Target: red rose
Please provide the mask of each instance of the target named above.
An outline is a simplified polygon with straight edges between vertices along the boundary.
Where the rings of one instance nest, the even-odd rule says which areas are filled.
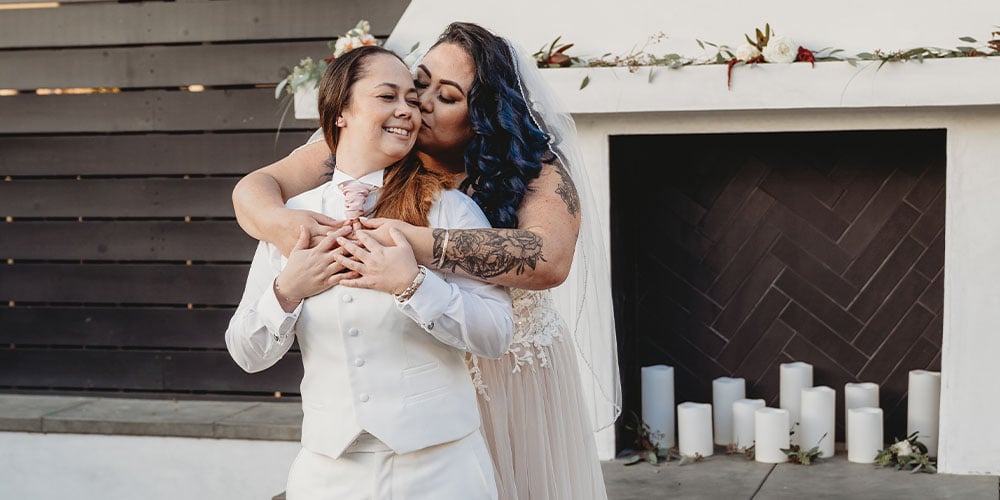
[[[808,62],[815,66],[815,57],[814,53],[804,47],[800,46],[798,49],[796,60],[798,62]]]

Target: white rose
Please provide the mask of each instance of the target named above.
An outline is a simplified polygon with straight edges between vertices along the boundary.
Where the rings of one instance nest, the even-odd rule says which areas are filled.
[[[763,55],[766,61],[772,63],[791,63],[796,60],[798,53],[798,47],[792,40],[787,37],[771,37],[763,51]]]
[[[893,447],[895,450],[897,455],[901,457],[908,456],[912,454],[913,450],[909,442],[904,440],[905,441],[894,443]]]
[[[344,36],[337,39],[335,46],[334,55],[335,57],[339,57],[349,50],[350,37]]]
[[[743,61],[749,61],[758,57],[762,54],[755,46],[748,44],[744,44],[736,48],[735,52],[735,56],[738,60]]]
[[[376,45],[377,41],[374,36],[369,34],[364,34],[360,39],[361,45],[372,46]]]

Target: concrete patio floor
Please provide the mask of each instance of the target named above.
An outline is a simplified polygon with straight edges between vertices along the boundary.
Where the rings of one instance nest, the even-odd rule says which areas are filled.
[[[867,465],[849,463],[842,453],[833,458],[820,461],[810,466],[789,464],[771,465],[749,461],[740,456],[715,455],[697,463],[681,466],[675,461],[657,467],[644,463],[628,466],[619,461],[607,462],[603,464],[609,500],[639,500],[664,499],[709,500],[744,499],[761,500],[790,499],[850,499],[854,500],[927,499],[1000,500],[1000,482],[996,476],[960,476],[940,474],[915,474]]]

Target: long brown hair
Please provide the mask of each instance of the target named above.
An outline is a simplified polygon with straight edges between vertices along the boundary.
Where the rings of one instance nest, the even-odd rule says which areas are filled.
[[[440,191],[451,188],[454,182],[451,174],[427,170],[416,156],[412,153],[387,168],[381,194],[373,210],[373,214],[379,217],[398,219],[415,225],[428,226],[428,214],[433,203]],[[341,128],[336,125],[337,118],[351,103],[353,85],[364,76],[371,58],[379,54],[390,55],[402,61],[396,54],[378,46],[363,46],[352,50],[333,61],[327,68],[319,85],[318,100],[320,120],[325,140],[331,151],[336,151]],[[332,171],[335,166],[335,152],[327,162]]]

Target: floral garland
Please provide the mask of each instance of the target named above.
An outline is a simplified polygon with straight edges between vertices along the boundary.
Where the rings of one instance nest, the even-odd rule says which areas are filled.
[[[856,67],[860,61],[880,61],[879,68],[890,62],[903,62],[913,60],[970,57],[1000,57],[1000,30],[991,32],[991,39],[981,43],[973,37],[963,36],[959,40],[976,46],[961,46],[950,49],[931,47],[922,47],[886,52],[879,50],[859,53],[852,57],[842,57],[842,49],[825,48],[814,50],[798,45],[789,37],[776,35],[767,23],[764,29],[755,29],[754,36],[744,35],[746,42],[735,48],[700,40],[695,40],[704,51],[708,45],[716,50],[714,56],[704,59],[691,58],[674,53],[657,56],[651,53],[647,49],[665,39],[666,35],[659,33],[652,35],[643,47],[634,50],[627,54],[614,56],[608,53],[597,58],[587,59],[569,55],[567,51],[573,47],[572,43],[559,45],[560,37],[534,54],[539,68],[583,67],[625,67],[634,73],[641,67],[650,67],[649,80],[653,78],[652,67],[666,67],[675,70],[685,66],[727,64],[727,87],[731,89],[733,70],[737,66],[767,63],[785,64],[797,62],[807,62],[814,66],[816,61],[844,61]],[[589,77],[584,77],[579,89],[585,88],[589,83]]]

